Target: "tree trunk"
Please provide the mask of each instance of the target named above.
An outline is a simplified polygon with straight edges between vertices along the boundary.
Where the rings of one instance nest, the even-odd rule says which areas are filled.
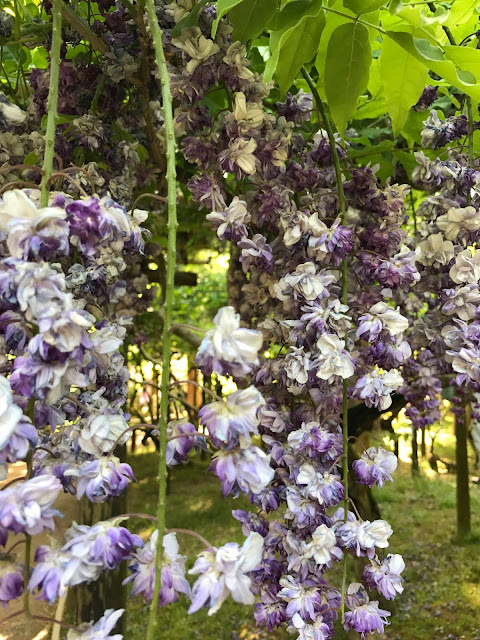
[[[465,410],[462,416],[455,416],[456,452],[457,484],[456,487],[457,509],[457,533],[460,538],[467,536],[470,532],[470,506],[469,483],[468,456],[467,442],[468,430],[471,418],[471,404],[469,401],[465,406]]]
[[[412,475],[414,476],[418,475],[419,471],[418,454],[417,431],[416,427],[412,424]]]
[[[424,460],[427,456],[426,439],[426,428],[422,426],[421,433],[421,455]]]

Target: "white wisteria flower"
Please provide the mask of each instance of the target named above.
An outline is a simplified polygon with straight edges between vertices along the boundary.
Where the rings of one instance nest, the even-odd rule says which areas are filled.
[[[21,408],[14,404],[10,384],[7,378],[0,376],[0,450],[2,450],[6,445],[11,436],[14,432],[21,419],[23,414]]]

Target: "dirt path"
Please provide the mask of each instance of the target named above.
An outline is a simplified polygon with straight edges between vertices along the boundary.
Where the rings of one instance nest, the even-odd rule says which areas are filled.
[[[48,545],[52,537],[58,540],[62,540],[64,532],[77,517],[78,511],[78,502],[74,495],[61,493],[54,506],[65,516],[56,518],[56,530],[52,533],[48,531],[41,535],[34,536],[32,543],[32,561],[37,547],[44,544]],[[27,637],[23,616],[19,616],[0,625],[0,640],[41,640],[50,636],[51,625],[43,622],[34,620],[32,624],[32,632],[31,637]],[[56,605],[50,606],[41,600],[37,600],[34,596],[30,596],[30,607],[32,615],[54,617]],[[0,484],[0,489],[8,482],[14,479],[25,475],[25,463],[17,463],[9,465],[9,473],[7,479]],[[22,608],[23,603],[21,598],[11,602],[6,610],[0,610],[0,620]],[[7,544],[7,549],[11,547],[14,543],[24,539],[21,535],[10,535]],[[17,560],[23,563],[24,547],[21,543],[14,551],[17,555]]]

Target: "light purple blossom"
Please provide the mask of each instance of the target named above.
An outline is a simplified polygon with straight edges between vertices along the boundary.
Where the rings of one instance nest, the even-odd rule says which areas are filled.
[[[35,535],[49,529],[54,530],[54,517],[60,513],[52,506],[62,488],[60,481],[53,476],[45,475],[34,477],[2,490],[0,494],[0,544],[4,545],[9,531],[16,533],[24,532],[30,535]]]
[[[287,575],[280,579],[280,584],[282,588],[277,597],[284,599],[287,603],[286,614],[291,618],[298,613],[304,621],[310,619],[314,621],[321,606],[322,602],[321,591],[315,583],[309,579],[304,580],[302,585],[293,575]]]
[[[24,584],[23,567],[7,557],[3,558],[0,557],[0,604],[6,608],[9,602],[18,598],[22,595],[24,588]]]
[[[221,308],[214,319],[215,328],[208,331],[203,340],[197,353],[196,362],[205,374],[214,372],[225,375],[229,373],[235,377],[244,378],[251,372],[253,366],[258,363],[258,353],[263,343],[263,338],[260,332],[240,327],[240,317],[231,306]]]
[[[391,474],[397,469],[397,458],[395,454],[385,450],[381,446],[377,449],[371,447],[364,452],[359,460],[355,460],[352,465],[358,483],[367,485],[371,487],[375,485],[382,488],[386,480],[394,481]]]
[[[378,601],[370,601],[365,589],[360,583],[353,583],[349,585],[345,599],[347,606],[352,610],[345,613],[345,622],[344,626],[345,630],[353,629],[359,633],[362,640],[366,638],[368,634],[378,630],[379,634],[384,632],[384,626],[388,624],[386,618],[391,615],[388,611],[380,609]]]
[[[188,455],[195,446],[196,438],[198,435],[194,425],[184,420],[173,420],[168,423],[167,428],[167,433],[166,462],[169,467],[183,462],[188,462]]]
[[[177,601],[180,593],[190,596],[190,587],[185,577],[185,564],[187,557],[179,554],[179,548],[175,533],[169,533],[163,537],[163,562],[161,570],[161,588],[159,594],[159,607]],[[156,549],[158,538],[158,530],[155,530],[144,547],[131,556],[133,561],[128,567],[132,574],[124,580],[124,584],[132,582],[131,597],[141,594],[147,602],[151,602],[153,596],[156,568],[155,570]]]
[[[88,418],[79,435],[78,439],[78,443],[83,451],[92,455],[99,456],[105,453],[111,453],[115,445],[125,444],[131,436],[131,431],[122,414],[113,412],[107,409],[104,413],[93,414]]]
[[[383,520],[365,521],[352,520],[341,525],[336,532],[338,541],[341,546],[354,551],[357,556],[362,556],[367,555],[371,560],[375,555],[375,547],[384,548],[388,547],[388,539],[392,534],[392,529],[388,522]]]
[[[371,372],[367,373],[357,380],[352,396],[357,398],[362,399],[368,407],[378,407],[382,412],[391,406],[392,402],[391,394],[395,392],[404,382],[399,370],[393,369],[388,371],[375,367]]]
[[[319,503],[327,507],[337,505],[343,498],[344,492],[344,488],[337,475],[327,472],[322,472],[315,469],[316,468],[307,462],[301,465],[296,481],[300,485],[305,486],[310,496],[318,500]]]
[[[103,502],[107,500],[111,497],[120,495],[125,492],[129,482],[135,482],[135,478],[132,470],[129,464],[120,462],[118,458],[114,456],[103,456],[97,459],[85,462],[79,467],[66,471],[65,476],[77,476],[77,496],[80,500],[85,494],[91,502]]]
[[[366,566],[362,574],[362,578],[368,588],[376,589],[388,600],[393,599],[404,590],[402,582],[401,574],[405,568],[405,564],[401,555],[397,554],[389,554],[380,564],[376,558],[371,560],[371,564]]]
[[[91,622],[87,623],[82,623],[78,628],[78,630],[69,630],[67,634],[67,640],[120,640],[124,639],[122,634],[109,635],[114,629],[118,621],[124,612],[124,609],[120,609],[116,611],[112,609],[108,609],[100,619],[95,623]]]
[[[218,549],[203,552],[198,558],[189,573],[193,575],[201,574],[192,587],[192,603],[189,609],[189,614],[197,611],[203,606],[209,606],[208,614],[211,615],[218,610],[229,595],[237,602],[244,604],[254,604],[254,596],[251,590],[252,580],[247,574],[255,569],[261,560],[264,538],[259,534],[252,531],[241,548],[237,543],[228,543]]]
[[[251,445],[244,449],[238,449],[216,452],[209,469],[218,476],[222,484],[223,496],[232,493],[236,494],[240,492],[257,494],[267,487],[274,477],[274,470],[270,465],[270,456],[266,454],[257,446]]]
[[[214,446],[230,449],[238,444],[245,446],[250,442],[251,434],[258,434],[257,428],[259,421],[257,415],[260,408],[265,403],[263,397],[255,387],[250,386],[245,389],[238,390],[229,395],[225,401],[219,401],[208,404],[201,408],[198,414],[199,419],[203,425],[207,427]]]

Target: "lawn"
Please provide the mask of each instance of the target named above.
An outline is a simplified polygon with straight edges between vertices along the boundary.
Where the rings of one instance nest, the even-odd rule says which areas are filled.
[[[460,546],[454,542],[455,530],[455,475],[433,474],[423,462],[421,477],[412,480],[409,464],[401,462],[393,483],[375,493],[384,517],[392,524],[391,550],[404,556],[407,566],[405,574],[405,591],[395,602],[387,605],[393,612],[391,624],[383,637],[392,640],[480,640],[480,540],[474,536],[469,542]],[[250,507],[248,500],[242,497],[235,500],[222,498],[217,478],[207,471],[208,461],[197,457],[187,465],[171,470],[168,501],[167,526],[171,528],[194,528],[214,545],[243,540],[240,525],[231,517],[231,509]],[[187,638],[205,638],[211,640],[254,639],[267,637],[284,638],[288,635],[282,629],[274,634],[256,628],[251,609],[228,601],[217,614],[209,617],[204,610],[192,616],[186,615],[187,601],[183,601],[162,609],[159,636],[172,640],[183,640]],[[154,513],[156,498],[156,457],[154,452],[138,452],[130,461],[140,481],[130,493],[128,510]],[[129,601],[129,640],[144,640],[147,609],[139,598]],[[480,534],[480,486],[471,484],[473,534]],[[184,553],[193,558],[203,547],[195,538],[181,534],[179,540]],[[135,521],[136,531],[145,536],[149,531],[142,521]],[[337,638],[346,637],[342,632]]]

